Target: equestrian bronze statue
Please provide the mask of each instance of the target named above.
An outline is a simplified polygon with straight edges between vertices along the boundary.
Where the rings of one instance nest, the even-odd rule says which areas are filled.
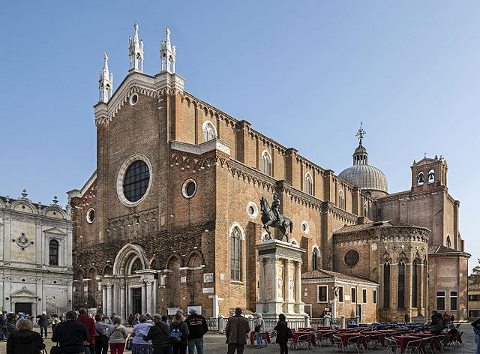
[[[293,227],[293,223],[288,217],[284,215],[279,213],[280,201],[278,197],[275,193],[274,195],[272,205],[271,207],[265,197],[260,198],[261,211],[262,213],[261,220],[264,228],[268,234],[268,239],[272,239],[272,236],[269,227],[278,228],[282,234],[282,238],[277,238],[283,241],[289,242],[288,234],[292,232]]]

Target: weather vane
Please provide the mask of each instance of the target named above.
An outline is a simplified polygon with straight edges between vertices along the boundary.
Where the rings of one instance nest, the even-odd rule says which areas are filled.
[[[366,132],[363,128],[363,122],[361,122],[361,125],[358,131],[357,132],[356,137],[358,137],[359,141],[359,145],[363,144],[362,143],[362,140],[366,134]]]

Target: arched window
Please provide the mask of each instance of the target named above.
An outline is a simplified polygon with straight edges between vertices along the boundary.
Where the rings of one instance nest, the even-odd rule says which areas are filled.
[[[345,209],[345,196],[343,190],[340,190],[338,194],[338,198],[339,202],[338,203],[338,207],[341,209]]]
[[[56,240],[50,240],[49,245],[49,265],[53,265],[55,266],[59,265],[59,242]]]
[[[363,215],[364,217],[368,217],[369,209],[368,203],[366,201],[363,206]]]
[[[262,172],[267,175],[271,175],[272,165],[272,160],[270,154],[266,151],[265,150],[262,154]]]
[[[215,139],[217,135],[216,130],[214,126],[211,122],[206,122],[203,124],[203,128],[204,142],[206,142]]]
[[[308,172],[305,177],[305,193],[310,194],[308,195],[313,195],[313,180],[310,174]]]
[[[236,225],[232,230],[230,237],[230,260],[231,276],[231,280],[236,281],[241,281],[241,240],[242,236],[240,228]]]
[[[137,257],[133,263],[130,270],[130,275],[136,275],[136,271],[144,269],[141,261],[140,258]]]
[[[419,185],[419,186],[424,184],[424,176],[423,172],[420,172],[417,176],[417,185]]]
[[[313,250],[312,257],[312,270],[317,270],[320,268],[319,265],[319,256],[320,254],[318,248],[315,247]]]
[[[390,264],[391,263],[387,262],[384,264],[383,285],[383,308],[389,308],[390,298]]]
[[[398,266],[398,289],[397,296],[398,302],[397,306],[400,310],[405,308],[405,290],[406,292],[405,283],[405,273],[406,267],[405,262],[401,261]]]
[[[434,183],[435,181],[435,173],[433,169],[431,169],[428,173],[428,181],[429,185],[430,183]]]
[[[447,235],[446,241],[446,245],[448,248],[452,248],[452,244],[451,239],[449,235]]]
[[[418,263],[417,259],[415,259],[412,264],[412,307],[415,308],[418,306]]]

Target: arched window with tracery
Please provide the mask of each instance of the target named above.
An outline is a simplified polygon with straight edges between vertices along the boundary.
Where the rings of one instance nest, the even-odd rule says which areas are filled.
[[[272,159],[269,153],[265,150],[262,154],[262,172],[265,174],[270,176],[272,173]]]
[[[59,266],[59,242],[56,240],[51,239],[49,243],[49,265]]]
[[[241,281],[241,253],[242,248],[241,243],[242,236],[240,228],[236,225],[232,230],[230,236],[230,258],[231,280],[234,281]]]
[[[345,196],[343,190],[340,190],[338,194],[338,207],[341,209],[345,209]]]
[[[200,304],[201,295],[202,295],[203,274],[202,259],[201,255],[197,253],[193,253],[189,258],[188,262],[187,285],[188,292],[190,299],[189,303],[193,305]]]
[[[429,185],[430,183],[434,183],[435,181],[435,172],[432,168],[428,173],[428,181]]]
[[[389,308],[390,300],[390,265],[389,261],[384,263],[383,276],[383,308]]]
[[[73,284],[73,299],[74,305],[77,305],[78,307],[85,306],[84,291],[83,282],[84,284],[84,273],[82,270],[78,270],[75,274]]]
[[[397,306],[400,310],[405,308],[405,293],[406,289],[405,284],[405,275],[406,267],[405,262],[401,261],[400,260],[398,267],[398,287],[397,298],[398,302]]]
[[[312,257],[312,270],[319,270],[320,268],[320,253],[318,249],[318,248],[315,247],[313,250]]]
[[[214,125],[210,122],[205,122],[203,126],[204,143],[205,142],[215,139],[217,137],[217,133]]]
[[[96,307],[96,290],[97,292],[96,286],[97,288],[96,276],[97,274],[95,269],[91,268],[88,274],[88,294],[87,301],[88,307]]]
[[[305,193],[310,194],[308,195],[313,195],[313,181],[312,177],[308,172],[305,176]]]

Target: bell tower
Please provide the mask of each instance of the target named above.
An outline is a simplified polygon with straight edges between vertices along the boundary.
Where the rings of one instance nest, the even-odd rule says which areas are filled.
[[[423,159],[418,162],[414,161],[411,167],[412,173],[412,191],[417,191],[426,190],[430,188],[440,186],[447,187],[447,171],[448,169],[446,161],[443,156],[438,157],[437,155],[433,158],[429,158],[425,156]]]
[[[134,71],[143,72],[143,64],[144,56],[143,45],[143,41],[139,40],[138,29],[138,22],[135,22],[134,27],[134,33],[133,38],[129,36],[129,71]]]
[[[107,103],[111,97],[113,92],[113,74],[109,72],[108,63],[108,57],[107,53],[104,53],[104,62],[103,71],[99,75],[99,101]]]

